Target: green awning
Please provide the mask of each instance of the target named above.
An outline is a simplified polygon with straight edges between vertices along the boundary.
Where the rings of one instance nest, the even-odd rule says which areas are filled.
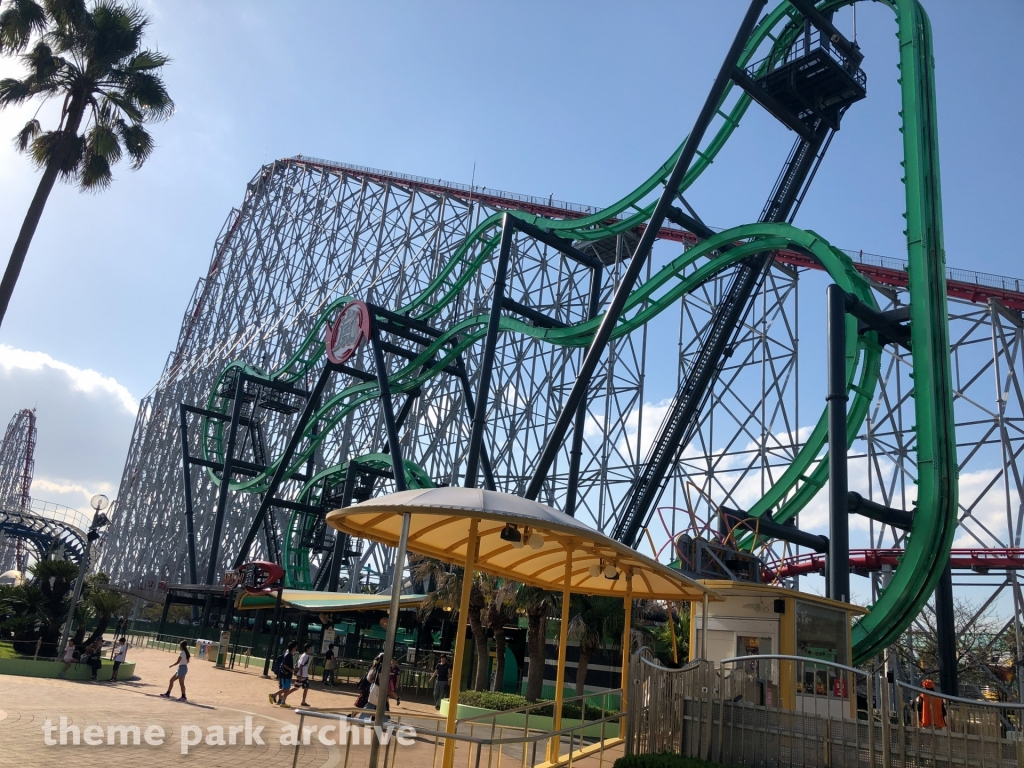
[[[313,612],[351,612],[372,610],[389,611],[391,599],[390,594],[353,594],[294,589],[284,589],[282,595],[282,605],[287,608],[293,608]],[[277,592],[253,595],[242,591],[235,604],[236,610],[252,610],[274,608],[277,598]],[[417,609],[425,599],[425,595],[400,595],[400,605],[402,609]]]

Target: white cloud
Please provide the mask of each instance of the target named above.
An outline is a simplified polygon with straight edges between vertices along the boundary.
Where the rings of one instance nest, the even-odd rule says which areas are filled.
[[[970,517],[961,524],[954,542],[954,548],[977,548],[981,546],[1007,546],[1005,539],[1008,530],[1007,513],[1007,501],[1002,480],[998,479],[999,469],[982,469],[969,472],[964,472],[959,475],[959,493],[960,515],[964,513],[964,508],[972,508]],[[998,542],[985,529],[1004,540]]]
[[[88,500],[94,493],[104,493],[112,498],[116,493],[139,405],[128,389],[112,378],[94,370],[80,368],[55,359],[46,353],[22,350],[0,345],[0,430],[8,419],[22,408],[35,408],[38,434],[35,456],[35,473],[31,492],[34,498],[88,511]]]
[[[65,373],[71,380],[76,390],[88,393],[102,390],[115,395],[127,411],[134,416],[138,409],[138,403],[128,390],[114,379],[103,375],[91,369],[82,369],[54,359],[47,353],[21,350],[0,344],[0,366],[6,369],[38,370],[49,368]]]

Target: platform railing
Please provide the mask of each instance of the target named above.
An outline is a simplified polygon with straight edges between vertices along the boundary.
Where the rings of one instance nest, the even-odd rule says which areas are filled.
[[[679,669],[669,669],[658,663],[646,648],[631,657],[631,713],[625,739],[628,754],[668,751],[728,765],[896,767],[927,765],[970,768],[1024,768],[1024,740],[1020,739],[1024,717],[1024,704],[986,702],[950,696],[887,680],[885,674],[807,657],[765,654],[736,657],[714,664],[701,659]],[[921,716],[916,703],[933,696],[932,711],[943,710],[942,718]]]
[[[623,713],[615,713],[594,721],[570,726],[554,731],[465,720],[456,725],[456,733],[446,733],[442,717],[423,714],[411,714],[385,718],[381,727],[383,752],[382,768],[396,768],[401,759],[403,764],[425,765],[428,754],[431,768],[441,767],[446,739],[454,742],[454,768],[501,768],[503,758],[507,768],[531,768],[563,765],[570,768],[575,760],[595,758],[600,768],[611,758],[605,753],[622,745],[620,738],[606,739],[583,736],[583,729],[622,721]],[[306,720],[327,720],[333,728],[330,739],[345,751],[340,768],[349,768],[352,746],[366,745],[367,736],[374,725],[372,712],[351,709],[334,711],[296,709],[299,719],[298,734],[307,734]],[[311,731],[308,738],[295,745],[292,767],[297,766],[302,747],[312,745],[314,736]],[[557,739],[557,755],[553,760],[548,745]],[[344,743],[339,743],[339,733],[345,731]],[[400,731],[402,725],[413,730]]]

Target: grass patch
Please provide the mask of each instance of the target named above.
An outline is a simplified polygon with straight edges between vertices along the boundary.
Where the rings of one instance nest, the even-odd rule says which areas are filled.
[[[12,644],[7,642],[0,642],[0,658],[19,658],[20,656],[15,652]]]
[[[700,759],[687,757],[671,753],[657,753],[655,754],[629,755],[618,758],[613,764],[613,768],[723,768],[720,764],[708,762]]]
[[[526,707],[529,703],[525,697],[517,694],[503,693],[487,691],[471,691],[460,692],[459,703],[464,705],[499,711],[507,711]],[[536,704],[541,705],[531,710],[529,714],[533,715],[549,717],[553,716],[554,708],[553,701],[539,700]],[[572,719],[581,719],[581,708],[579,702],[571,702],[563,704],[562,717]],[[586,704],[585,720],[596,720],[614,713],[613,709],[602,712],[599,706]]]

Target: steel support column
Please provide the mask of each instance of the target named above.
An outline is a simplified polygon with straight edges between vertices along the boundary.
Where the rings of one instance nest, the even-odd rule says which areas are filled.
[[[226,447],[217,504],[216,515],[210,542],[210,553],[207,571],[204,583],[210,586],[214,583],[220,547],[220,541],[227,504],[234,457],[234,451],[243,400],[245,375],[239,372],[236,378],[235,391],[227,445]]]
[[[597,368],[626,303],[648,259],[655,241],[682,183],[689,166],[729,84],[734,65],[749,37],[767,0],[752,0],[737,32],[692,130],[688,136],[665,183],[664,190],[647,225],[584,359],[572,388],[547,439],[533,475],[524,495],[528,499],[536,500],[573,421],[580,403],[584,398],[591,379]]]
[[[371,323],[371,341],[382,408],[393,468],[393,477],[396,493],[406,490],[405,475],[398,430],[395,418],[392,399],[376,315],[372,315]],[[391,601],[380,675],[389,676],[397,633],[402,583],[411,518],[407,512],[403,517],[400,539],[396,551],[391,587]],[[379,692],[374,723],[379,726],[383,724],[388,696],[387,676],[378,687]],[[375,728],[368,761],[369,768],[377,768],[380,748],[380,742]]]
[[[828,338],[827,361],[827,393],[829,448],[829,542],[826,596],[846,603],[850,600],[848,481],[847,453],[848,447],[847,433],[846,332],[846,298],[842,289],[834,284],[827,287],[827,332]]]
[[[959,696],[958,664],[956,642],[956,631],[951,569],[948,559],[934,592],[937,648],[941,692],[948,695]]]
[[[272,514],[273,499],[282,481],[307,424],[315,411],[328,381],[335,371],[333,364],[327,362],[322,370],[308,399],[276,469],[258,510],[235,559],[232,567],[236,569],[244,564],[261,526],[265,515]],[[234,442],[229,439],[228,458]],[[313,477],[308,471],[306,477]]]
[[[564,512],[569,515],[574,517],[578,498],[579,477],[582,455],[584,431],[588,409],[588,400],[584,393],[577,408],[570,451],[570,457],[566,497]],[[591,284],[588,305],[587,320],[592,319],[596,316],[600,306],[603,273],[600,262],[592,268]]]
[[[467,458],[467,466],[465,487],[477,488],[477,478],[486,422],[486,415],[490,384],[494,365],[499,327],[511,249],[516,229],[514,219],[510,214],[505,213],[502,222],[502,233],[494,283],[492,290],[492,300],[486,338],[481,362],[478,389],[479,395],[473,412],[472,425]]]

